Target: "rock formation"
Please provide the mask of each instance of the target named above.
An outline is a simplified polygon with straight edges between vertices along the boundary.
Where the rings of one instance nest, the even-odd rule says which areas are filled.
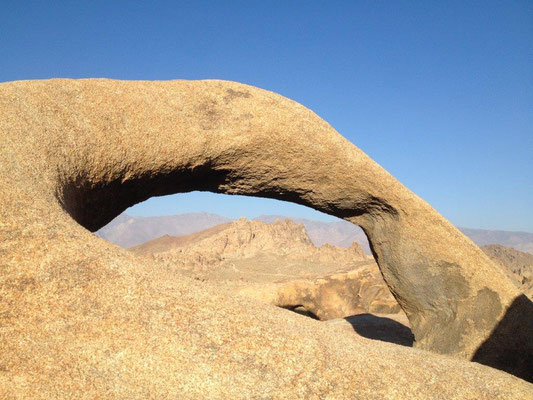
[[[378,314],[395,314],[402,311],[384,283],[375,263],[369,262],[368,264],[349,271],[345,271],[304,279],[285,279],[274,283],[266,284],[247,285],[239,290],[239,294],[258,299],[280,307],[298,311],[298,309],[309,316],[322,320],[347,317],[357,314],[369,313]]]
[[[321,246],[325,244],[330,244],[339,247],[350,247],[355,242],[359,244],[363,249],[365,253],[370,255],[371,253],[367,238],[363,230],[358,226],[347,221],[341,220],[330,222],[325,222],[300,218],[292,218],[295,222],[303,224],[307,232],[313,243],[317,246]],[[272,223],[276,219],[288,218],[277,215],[262,215],[256,219]]]
[[[178,264],[181,268],[188,269],[196,267],[201,270],[210,269],[214,264],[253,259],[259,256],[268,256],[280,258],[286,264],[293,264],[285,269],[284,273],[288,273],[293,277],[300,275],[331,272],[342,267],[347,268],[354,267],[362,261],[368,260],[360,246],[355,243],[349,248],[339,248],[329,245],[317,247],[312,243],[303,225],[294,223],[290,218],[270,224],[255,220],[249,221],[242,217],[239,221],[218,225],[209,229],[185,236],[173,237],[168,235],[152,240],[130,249],[134,254],[149,256],[170,266]],[[304,261],[314,265],[304,265],[299,268],[294,264],[298,261]],[[249,264],[258,263],[258,260],[252,260]]]
[[[192,276],[203,281],[209,280],[236,293],[250,297],[281,307],[293,310],[299,307],[306,310],[309,314],[321,320],[340,318],[363,313],[399,313],[400,307],[388,289],[375,262],[364,254],[360,246],[355,243],[349,248],[340,248],[330,245],[314,246],[303,226],[288,219],[271,224],[241,219],[182,237],[172,237],[167,235],[132,248],[133,253],[153,259],[169,267],[192,272]]]
[[[204,396],[234,398],[432,398],[522,398],[532,398],[532,385],[487,367],[421,351],[427,349],[464,358],[474,358],[525,377],[531,360],[531,302],[520,294],[503,272],[446,220],[308,109],[276,94],[237,83],[216,81],[125,82],[105,80],[51,80],[0,83],[0,344],[0,395],[4,398],[198,398]],[[211,286],[197,283],[155,262],[146,262],[90,234],[132,205],[153,196],[198,190],[271,197],[304,204],[363,226],[385,280],[409,318],[419,350],[344,336],[316,321],[241,297],[233,298]]]

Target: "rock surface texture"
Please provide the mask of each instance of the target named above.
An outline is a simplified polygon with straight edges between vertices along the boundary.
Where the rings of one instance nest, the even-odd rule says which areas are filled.
[[[284,308],[298,311],[298,308],[318,320],[327,320],[337,318],[342,318],[362,313],[395,314],[401,311],[399,305],[391,295],[383,280],[375,263],[369,262],[351,271],[342,271],[309,278],[287,279],[275,283],[250,285],[239,289],[237,293],[253,298]]]
[[[0,398],[55,398],[356,398],[425,399],[429,398],[532,399],[532,385],[503,372],[456,358],[475,358],[526,378],[527,362],[531,362],[531,302],[516,289],[502,271],[454,227],[310,110],[276,94],[237,83],[216,81],[127,82],[102,80],[11,81],[0,85]],[[194,281],[156,262],[147,262],[91,234],[130,206],[152,196],[198,190],[271,197],[301,203],[361,225],[368,236],[386,282],[409,318],[418,350],[355,337],[307,318],[242,297],[230,296],[214,287]],[[422,349],[458,356],[453,358],[427,352]]]

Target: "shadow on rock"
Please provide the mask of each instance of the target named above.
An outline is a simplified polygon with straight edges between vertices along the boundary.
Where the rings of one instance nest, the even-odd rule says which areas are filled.
[[[533,302],[526,295],[521,295],[516,298],[508,309],[504,317],[495,328],[490,336],[477,350],[471,360],[509,373],[530,382],[533,382]]]
[[[414,342],[414,337],[410,328],[390,318],[377,316],[372,314],[360,314],[343,318],[352,325],[353,329],[360,335],[367,338],[377,340],[394,343],[400,345],[412,347]]]

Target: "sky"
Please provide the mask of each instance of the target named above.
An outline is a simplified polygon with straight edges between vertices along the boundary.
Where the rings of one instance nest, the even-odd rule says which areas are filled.
[[[533,232],[533,14],[532,1],[254,1],[135,2],[107,1],[0,1],[0,82],[25,79],[102,77],[133,80],[204,79],[216,78],[242,82],[280,93],[309,107],[457,226]],[[326,220],[332,218],[300,206],[269,200],[199,193],[190,193],[151,199],[128,210],[132,215],[161,215],[195,211],[210,211],[231,217],[276,214]]]

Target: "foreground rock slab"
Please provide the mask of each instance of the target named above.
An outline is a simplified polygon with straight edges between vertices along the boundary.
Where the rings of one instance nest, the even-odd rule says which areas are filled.
[[[531,344],[528,320],[531,307],[496,265],[443,218],[309,110],[276,94],[236,83],[215,81],[127,82],[103,80],[52,80],[2,83],[0,87],[0,392],[1,398],[221,398],[432,398],[532,398],[532,386],[520,379],[484,366],[430,353],[334,332],[319,322],[251,300],[234,298],[212,286],[198,283],[155,262],[145,262],[91,234],[129,206],[155,195],[198,190],[268,196],[301,203],[360,224],[368,235],[385,280],[409,318],[418,347],[469,358],[478,353],[497,366],[515,364],[523,377]],[[507,359],[496,352],[503,348]]]
[[[391,295],[383,280],[375,263],[369,261],[357,268],[349,271],[338,271],[334,273],[302,279],[287,279],[272,283],[249,285],[239,289],[237,293],[263,301],[286,309],[298,311],[320,320],[327,320],[365,313],[376,313],[395,314],[401,312],[399,305]]]

